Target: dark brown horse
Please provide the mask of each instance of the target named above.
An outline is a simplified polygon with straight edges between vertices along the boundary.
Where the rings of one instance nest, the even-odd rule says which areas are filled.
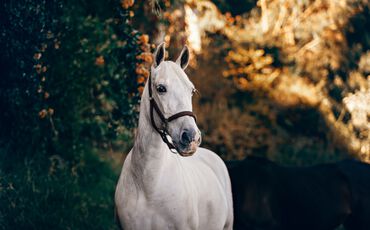
[[[359,230],[370,229],[370,165],[350,160],[343,161],[336,164],[326,164],[310,167],[284,167],[262,158],[248,157],[242,161],[236,162],[227,162],[232,184],[234,207],[234,229],[260,230],[313,230],[327,230],[334,229],[342,223],[348,230]]]
[[[351,160],[348,160],[337,163],[338,167],[348,180],[351,191],[351,213],[345,221],[344,226],[349,230],[370,230],[370,165],[362,162]]]

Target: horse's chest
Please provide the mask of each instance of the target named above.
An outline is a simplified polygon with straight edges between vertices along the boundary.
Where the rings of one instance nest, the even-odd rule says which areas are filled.
[[[134,202],[127,201],[123,211],[126,218],[125,222],[136,226],[132,229],[198,229],[199,217],[198,212],[192,204],[192,200],[180,194],[174,194],[168,193],[168,199],[164,196],[147,196],[141,192],[138,193],[138,199]],[[130,195],[128,193],[126,199],[130,199]]]
[[[136,227],[133,229],[175,229],[211,229],[219,228],[226,217],[220,210],[226,210],[227,206],[223,194],[216,181],[211,183],[193,178],[193,180],[188,180],[183,177],[176,177],[176,173],[162,179],[163,181],[156,186],[150,194],[146,194],[141,190],[132,191],[126,194],[123,194],[125,202],[123,213],[126,217],[126,223],[135,223]]]

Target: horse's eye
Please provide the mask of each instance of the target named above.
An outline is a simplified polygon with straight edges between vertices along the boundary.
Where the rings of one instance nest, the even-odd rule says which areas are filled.
[[[157,87],[157,92],[161,93],[162,94],[166,92],[167,92],[167,90],[165,86],[161,84],[160,83]]]

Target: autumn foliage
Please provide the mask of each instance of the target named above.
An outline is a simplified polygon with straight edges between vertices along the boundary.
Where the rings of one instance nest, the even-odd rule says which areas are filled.
[[[200,124],[205,131],[204,144],[229,159],[239,159],[249,154],[262,155],[289,164],[309,164],[349,157],[356,157],[368,162],[370,154],[368,110],[367,102],[369,97],[369,29],[369,7],[366,1],[279,1],[271,0],[249,1],[195,1],[189,0],[182,4],[173,3],[166,8],[160,18],[159,26],[165,33],[171,46],[177,46],[178,42],[186,40],[198,60],[190,74],[202,94],[202,98],[196,100],[196,108],[200,118]],[[180,27],[184,28],[185,34],[177,32]]]

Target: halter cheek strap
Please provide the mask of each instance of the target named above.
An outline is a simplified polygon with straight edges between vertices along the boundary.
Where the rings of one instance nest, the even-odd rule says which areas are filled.
[[[150,117],[153,128],[159,133],[162,139],[167,145],[171,152],[176,153],[177,151],[175,146],[168,139],[169,134],[167,129],[168,123],[174,120],[184,116],[189,116],[193,117],[196,122],[196,117],[194,113],[190,111],[184,111],[177,113],[173,115],[168,118],[165,117],[159,108],[158,104],[157,104],[152,95],[152,87],[151,76],[149,76],[148,82],[149,86],[149,90],[150,110]],[[154,120],[154,109],[162,122],[164,128],[162,129],[158,128]]]

